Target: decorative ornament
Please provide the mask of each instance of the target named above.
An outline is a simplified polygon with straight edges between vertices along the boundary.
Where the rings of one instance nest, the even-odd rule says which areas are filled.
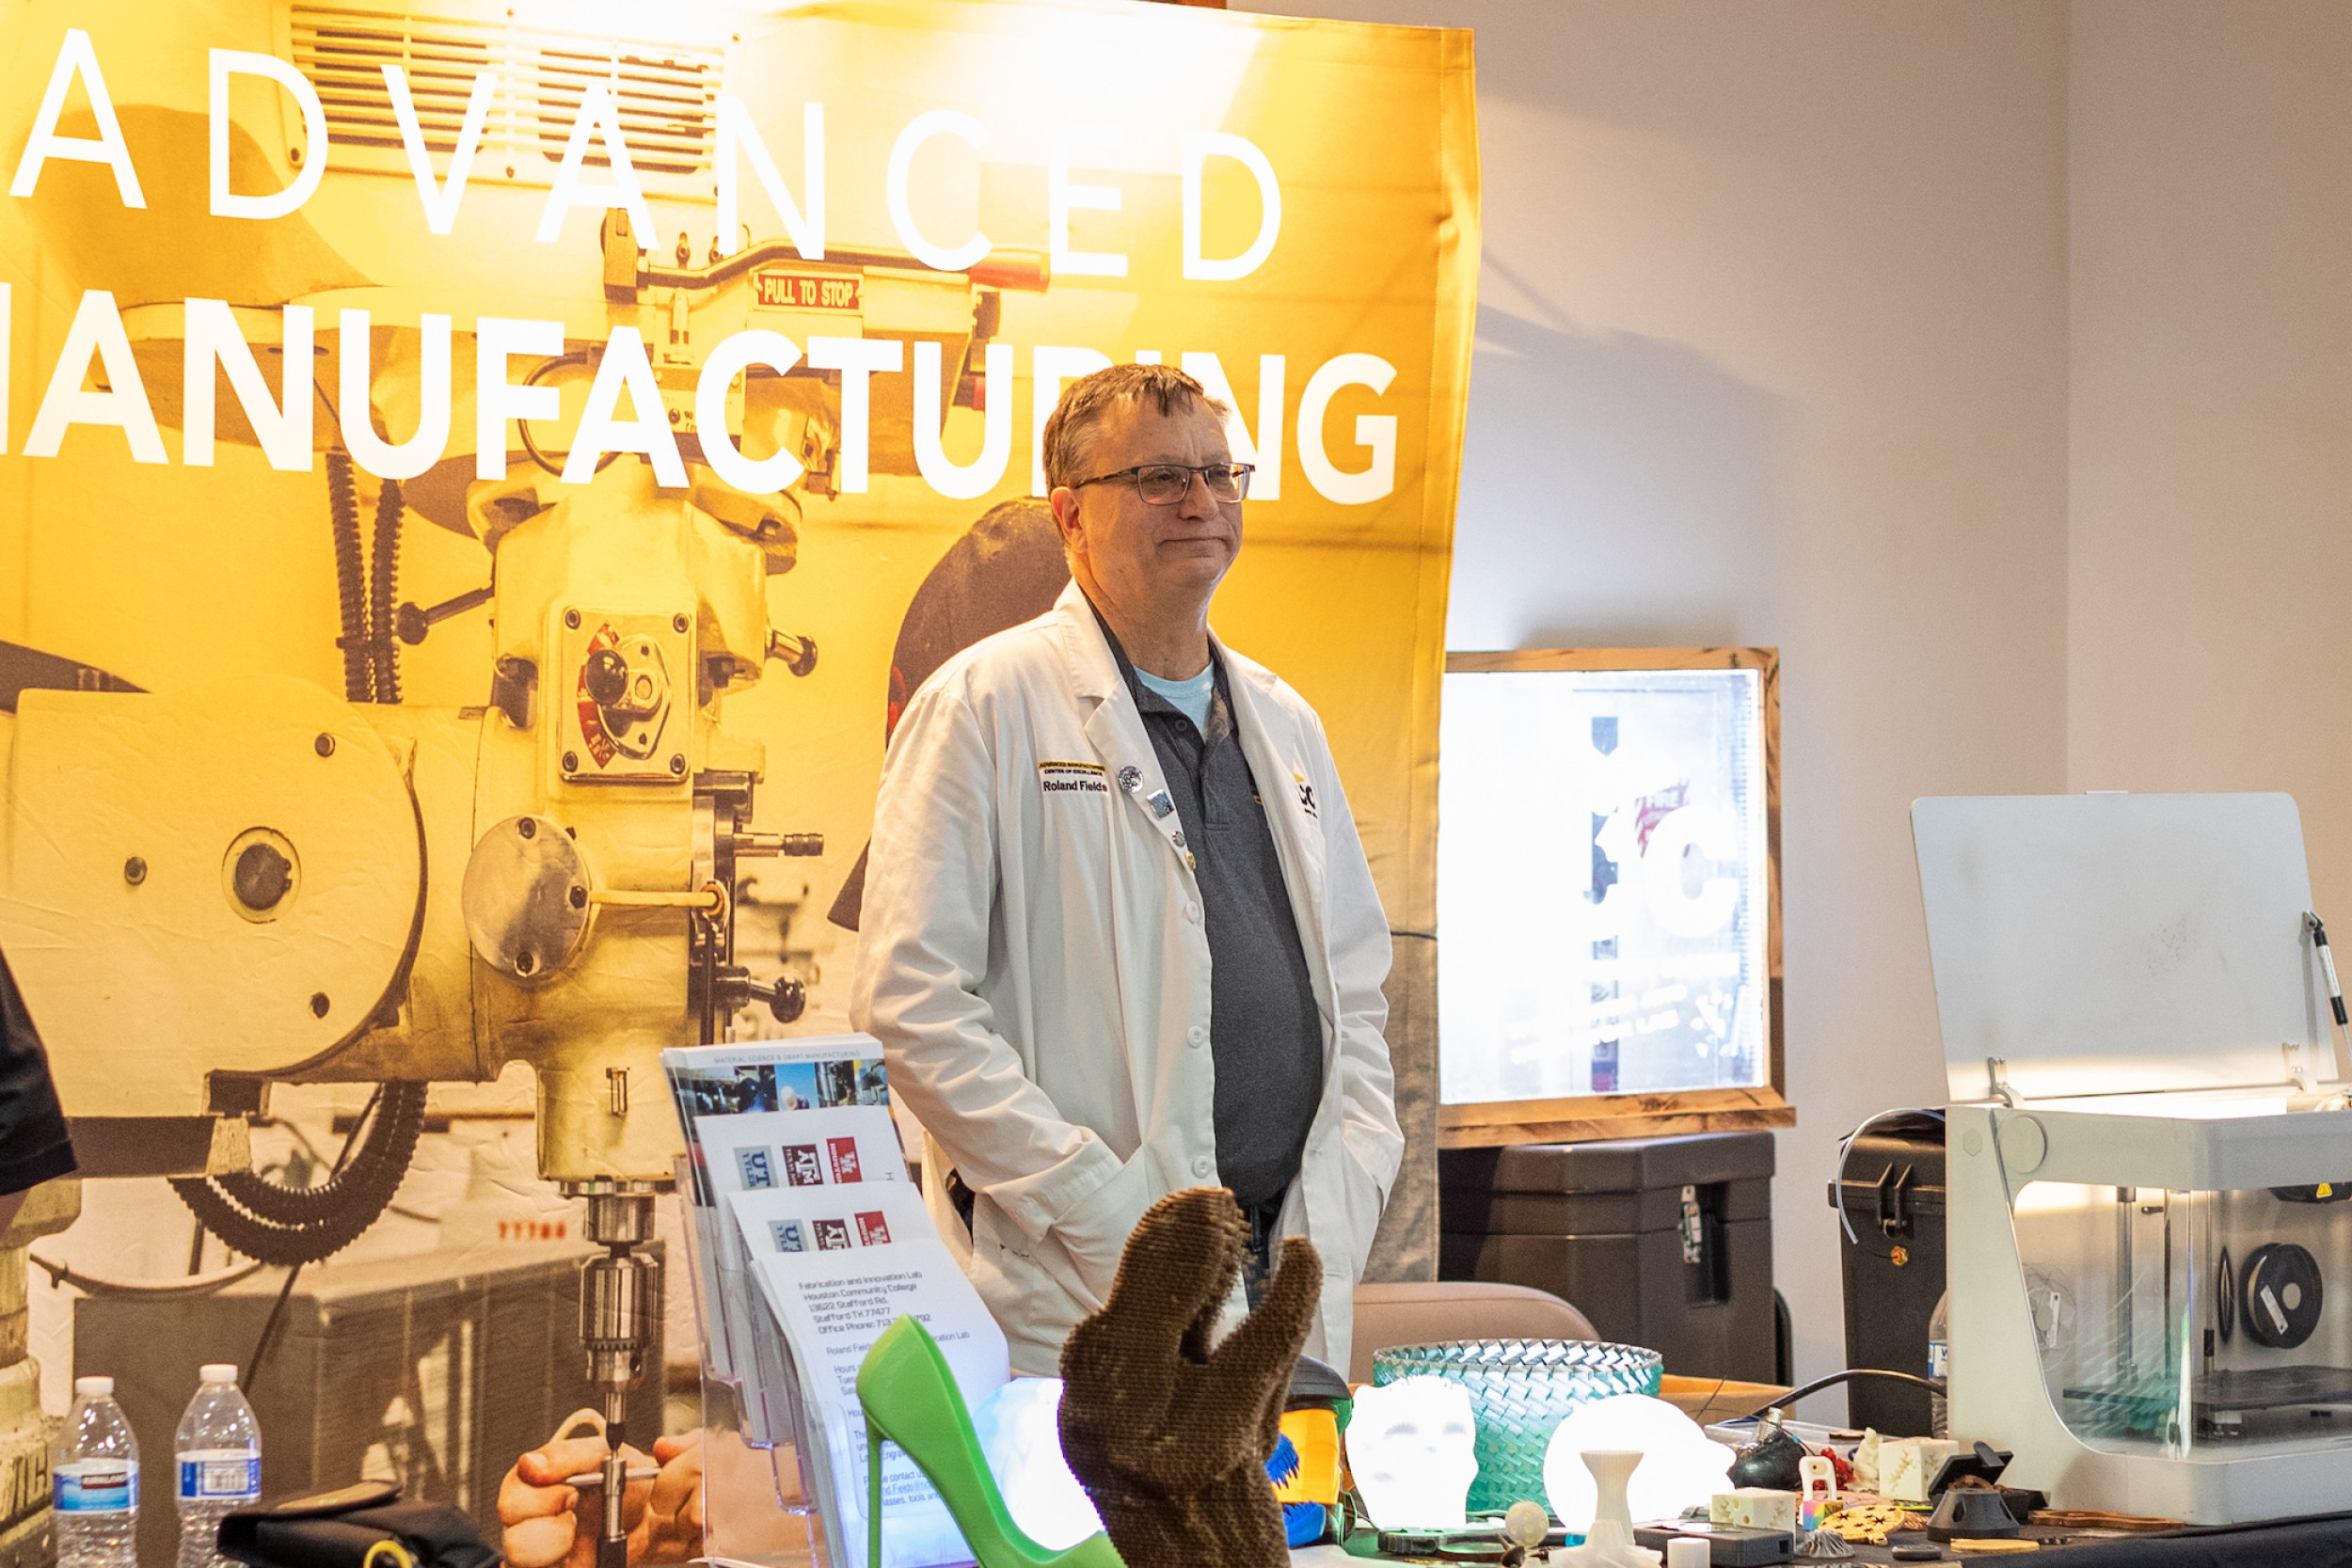
[[[1545,1506],[1529,1499],[1521,1499],[1511,1504],[1500,1523],[1497,1532],[1506,1547],[1502,1562],[1504,1568],[1518,1568],[1542,1547],[1550,1528],[1550,1518]]]
[[[1849,1504],[1830,1518],[1825,1528],[1847,1542],[1883,1545],[1891,1534],[1903,1528],[1914,1521],[1906,1510],[1892,1504]]]
[[[1799,1559],[1831,1560],[1850,1559],[1853,1556],[1853,1548],[1829,1528],[1810,1529],[1797,1539],[1793,1554]]]

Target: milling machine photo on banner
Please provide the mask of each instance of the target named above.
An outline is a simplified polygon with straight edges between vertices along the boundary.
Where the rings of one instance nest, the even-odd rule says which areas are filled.
[[[666,1207],[685,1148],[661,1050],[844,1030],[875,787],[892,724],[927,675],[975,641],[1045,612],[1070,579],[1045,495],[1041,435],[1063,387],[1114,362],[1177,364],[1226,404],[1232,459],[1250,464],[1245,548],[1216,605],[1216,631],[1294,684],[1324,719],[1391,927],[1432,928],[1438,677],[1478,260],[1477,154],[1469,35],[1099,0],[854,0],[809,6],[35,0],[0,23],[0,947],[40,1028],[87,1177],[169,1178],[214,1239],[267,1271],[228,1294],[322,1289],[399,1185],[407,1151],[500,1116],[530,1127],[518,1180],[551,1183],[609,1290],[654,1313],[688,1288]],[[289,1211],[251,1171],[306,1085],[344,1085],[335,1134],[375,1204]],[[491,1530],[511,1445],[429,1387],[404,1402],[453,1499]],[[550,1354],[606,1403],[643,1448],[660,1431],[661,1365],[587,1361],[569,1340]],[[845,1059],[840,1082],[773,1082],[741,1110],[890,1104],[880,1077]],[[1428,1018],[1435,962],[1406,942],[1390,990],[1399,1018]],[[270,1489],[310,1483],[289,1451]]]

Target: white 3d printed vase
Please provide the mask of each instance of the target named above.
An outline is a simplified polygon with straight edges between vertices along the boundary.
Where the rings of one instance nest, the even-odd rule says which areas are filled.
[[[1598,1494],[1594,1520],[1581,1545],[1552,1554],[1554,1568],[1658,1568],[1660,1554],[1634,1544],[1627,1484],[1645,1456],[1639,1450],[1584,1450],[1580,1456],[1594,1479]]]

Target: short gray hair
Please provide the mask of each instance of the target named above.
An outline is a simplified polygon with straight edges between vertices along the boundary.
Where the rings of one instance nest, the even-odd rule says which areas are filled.
[[[1073,484],[1089,476],[1085,469],[1093,436],[1106,413],[1114,404],[1151,402],[1164,417],[1203,407],[1222,420],[1232,412],[1225,404],[1210,395],[1198,380],[1180,369],[1161,364],[1132,363],[1115,365],[1089,374],[1067,386],[1046,423],[1042,439],[1042,461],[1049,489]]]

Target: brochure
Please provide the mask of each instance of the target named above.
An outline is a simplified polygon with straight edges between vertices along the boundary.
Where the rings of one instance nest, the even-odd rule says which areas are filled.
[[[1009,1381],[1009,1351],[1002,1334],[937,1233],[916,1189],[902,1182],[867,1187],[771,1188],[734,1193],[728,1199],[761,1291],[791,1345],[803,1376],[804,1406],[824,1433],[844,1563],[866,1568],[868,1452],[855,1380],[865,1356],[882,1331],[902,1315],[915,1316],[938,1342],[969,1409]],[[936,1492],[895,1443],[883,1447],[883,1561],[879,1568],[930,1568],[970,1561],[970,1550]]]

